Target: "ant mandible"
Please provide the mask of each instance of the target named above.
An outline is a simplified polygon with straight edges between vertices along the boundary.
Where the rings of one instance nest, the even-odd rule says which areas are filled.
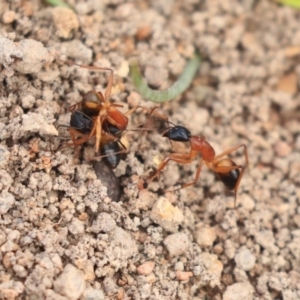
[[[243,144],[228,149],[216,156],[213,147],[206,141],[205,137],[199,136],[192,136],[190,131],[186,128],[182,126],[174,126],[166,130],[161,136],[166,137],[171,141],[184,142],[190,141],[191,147],[189,153],[174,153],[168,154],[160,164],[155,172],[149,179],[149,183],[165,168],[169,161],[174,161],[181,164],[188,164],[192,162],[199,153],[201,156],[200,162],[196,173],[195,180],[189,183],[184,184],[180,189],[193,185],[198,181],[202,166],[205,165],[216,174],[227,188],[234,191],[235,195],[235,201],[234,205],[236,206],[237,192],[241,179],[248,164],[247,146]],[[243,152],[245,159],[245,165],[237,165],[231,158],[223,158],[227,155],[235,151],[240,148],[243,148]]]

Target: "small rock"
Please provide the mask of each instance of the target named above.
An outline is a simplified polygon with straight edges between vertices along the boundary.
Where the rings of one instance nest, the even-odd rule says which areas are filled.
[[[138,248],[136,242],[128,232],[119,227],[116,227],[114,231],[111,231],[110,238],[115,244],[119,246],[122,251],[121,252],[122,258],[125,259],[129,258],[133,256],[138,252]]]
[[[3,23],[7,24],[12,23],[15,19],[16,15],[15,11],[9,10],[11,11],[8,11],[4,12],[4,13],[2,17]]]
[[[119,68],[116,72],[117,76],[122,77],[120,78],[124,78],[128,77],[129,71],[129,62],[125,60],[123,60]]]
[[[9,150],[8,150],[6,145],[4,145],[0,144],[0,167],[2,168],[8,163],[10,154]]]
[[[140,26],[137,30],[136,35],[137,40],[139,40],[139,41],[147,39],[151,34],[152,32],[152,27],[149,25],[142,25],[144,26]]]
[[[174,233],[174,234],[167,236],[164,240],[164,244],[166,247],[171,257],[172,256],[178,256],[183,254],[187,252],[189,248],[190,244],[190,243],[189,239],[187,235],[183,233]]]
[[[49,61],[51,60],[47,49],[40,42],[30,39],[26,39],[22,40],[18,43],[14,43],[14,42],[4,37],[0,37],[0,64],[3,64],[5,68],[10,69],[8,70],[14,69],[24,74],[35,73],[39,72],[43,66],[45,62]]]
[[[289,155],[291,151],[291,147],[285,142],[283,141],[279,141],[275,144],[274,149],[276,153],[279,157],[285,157]]]
[[[178,229],[178,225],[179,225],[183,222],[184,216],[182,212],[179,208],[172,205],[167,198],[163,197],[160,197],[155,203],[153,207],[151,212],[150,217],[154,222],[158,224],[163,228],[168,231],[172,232],[176,232]]]
[[[52,15],[54,24],[55,24],[57,30],[56,33],[59,37],[64,38],[70,38],[73,30],[77,30],[79,27],[79,22],[77,16],[74,11],[68,8],[64,7],[55,7],[52,11]]]
[[[57,136],[58,132],[54,125],[48,123],[44,116],[41,115],[36,113],[29,112],[29,113],[22,115],[22,125],[21,129],[25,132],[37,132],[41,134],[42,135],[46,135]]]
[[[213,244],[217,236],[216,233],[215,228],[211,227],[202,227],[198,229],[197,229],[195,233],[195,239],[197,243],[198,243],[200,247],[211,247]]]
[[[84,233],[84,226],[83,222],[82,222],[77,218],[74,217],[71,222],[68,226],[68,228],[69,232],[73,234],[74,235],[79,235]]]
[[[255,238],[258,244],[267,249],[271,249],[275,242],[274,233],[270,230],[263,230],[261,231],[260,231],[255,234]]]
[[[103,280],[103,286],[104,290],[107,295],[112,295],[117,293],[118,291],[118,287],[116,283],[113,278],[107,277]]]
[[[67,264],[64,269],[62,273],[59,276],[54,282],[53,287],[54,285],[54,290],[64,296],[68,297],[68,299],[75,300],[79,298],[82,294],[85,288],[85,283],[84,276],[83,272],[78,269],[71,264]]]
[[[14,69],[24,74],[37,73],[41,70],[44,64],[49,60],[49,56],[48,51],[41,42],[36,41],[31,39],[24,39],[26,40],[21,40],[17,45],[22,54],[22,59],[15,62],[15,66]]]
[[[225,292],[223,296],[223,300],[242,300],[240,299],[247,300],[252,300],[253,298],[254,289],[252,285],[250,283],[246,282],[238,282],[240,283],[236,283],[227,287]]]
[[[19,249],[19,245],[11,241],[8,241],[2,245],[0,249],[3,252],[13,252],[18,250]]]
[[[238,268],[239,268],[245,271],[249,271],[254,267],[256,259],[254,255],[251,252],[251,251],[244,246],[239,249],[234,258]]]
[[[299,55],[300,53],[300,46],[292,46],[285,48],[285,56],[289,58],[292,58]]]
[[[278,84],[277,86],[277,90],[284,92],[288,94],[293,95],[297,92],[298,86],[297,88],[298,83],[298,79],[297,74],[293,72],[284,76],[280,79]]]
[[[34,96],[30,94],[27,95],[21,98],[22,106],[23,108],[28,109],[32,107],[33,107],[34,104],[36,100]]]
[[[201,258],[206,269],[209,274],[213,277],[211,281],[210,282],[210,286],[213,287],[218,286],[220,283],[221,274],[223,270],[223,265],[221,261],[219,261],[217,256],[213,254],[207,253],[206,252],[200,254],[200,258]]]
[[[155,263],[152,261],[147,261],[140,265],[137,269],[138,274],[143,275],[147,275],[151,274],[155,266]]]
[[[103,212],[98,215],[96,220],[92,223],[91,230],[92,232],[97,233],[103,232],[105,233],[109,232],[115,228],[116,227],[116,223],[114,219],[110,216],[110,214]]]
[[[14,205],[15,203],[15,199],[14,195],[6,191],[2,191],[0,195],[0,215],[6,214],[10,208],[11,209]]]
[[[83,294],[80,299],[81,300],[105,300],[105,296],[102,290],[100,290],[94,289],[90,287],[86,289],[85,290]]]
[[[176,278],[180,281],[188,281],[190,278],[191,276],[192,278],[193,274],[194,273],[190,272],[176,271]]]
[[[62,43],[62,46],[65,47],[66,51],[66,55],[71,58],[77,60],[79,60],[85,63],[91,63],[92,61],[92,59],[93,51],[85,45],[79,40],[76,39],[74,40]]]

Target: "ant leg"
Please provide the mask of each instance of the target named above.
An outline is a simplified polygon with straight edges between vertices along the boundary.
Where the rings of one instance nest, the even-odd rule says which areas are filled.
[[[181,186],[180,188],[172,190],[175,191],[180,190],[193,185],[196,184],[200,176],[201,171],[202,167],[205,163],[205,162],[200,160],[199,166],[198,166],[196,174],[194,181],[193,181],[189,183],[187,183]]]
[[[109,71],[110,73],[108,82],[107,87],[105,93],[105,99],[107,99],[110,97],[113,83],[113,70],[110,68],[103,67],[91,66],[80,64],[73,63],[68,61],[63,61],[66,63],[70,65],[74,65],[78,66],[82,68],[98,71]]]
[[[216,161],[217,162],[223,157],[233,152],[242,147],[244,148],[243,151],[243,152],[245,159],[245,167],[247,166],[249,161],[248,162],[248,157],[247,146],[244,144],[240,144],[240,145],[233,147],[227,150],[216,156],[215,157],[213,161],[213,163],[214,165]]]
[[[94,128],[93,128],[96,135],[95,150],[96,153],[100,152],[99,151],[101,139],[102,131],[102,121],[100,115],[96,118],[96,119],[95,123]],[[92,135],[93,131],[93,129],[91,133]]]
[[[149,179],[149,185],[153,180],[154,178],[158,176],[158,175],[166,166],[169,162],[169,161],[173,161],[182,164],[188,164],[192,162],[197,154],[198,153],[192,150],[188,154],[182,153],[174,153],[168,154],[160,164],[155,172]]]
[[[79,102],[73,105],[68,108],[68,111],[73,112],[81,107],[82,103],[83,102]]]

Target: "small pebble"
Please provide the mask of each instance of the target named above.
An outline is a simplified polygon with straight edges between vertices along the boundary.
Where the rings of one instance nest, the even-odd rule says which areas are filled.
[[[15,199],[14,195],[6,191],[2,191],[0,195],[0,215],[4,215],[5,214],[13,207],[15,203]]]
[[[85,288],[85,286],[84,273],[71,264],[67,264],[64,269],[63,271],[54,282],[53,287],[54,285],[54,290],[58,293],[67,297],[71,300],[75,300],[79,298],[82,294]]]
[[[21,103],[22,101],[22,106],[24,109],[28,109],[32,107],[34,104],[36,100],[34,96],[30,94],[27,95],[23,97],[22,96]]]
[[[86,64],[92,62],[93,53],[94,52],[79,40],[75,39],[73,40],[62,43],[62,45],[65,49],[66,55],[71,58],[75,60],[79,60]]]
[[[90,288],[85,289],[85,290],[81,298],[79,299],[84,300],[105,300],[105,296],[102,290],[100,290],[89,287]]]
[[[163,228],[168,231],[172,232],[176,232],[178,230],[178,226],[183,222],[184,216],[181,210],[177,207],[172,205],[168,199],[164,197],[160,197],[155,203],[153,207],[151,212],[150,217],[154,222],[158,224]]]
[[[7,24],[11,23],[15,20],[16,14],[14,11],[11,10],[9,11],[4,12],[2,17],[3,23]]]
[[[221,261],[218,260],[218,256],[216,256],[216,255],[204,252],[200,254],[200,257],[202,260],[208,273],[212,276],[212,279],[209,284],[212,287],[218,286],[220,284],[220,280],[223,269],[223,265]]]
[[[93,222],[91,228],[90,228],[92,232],[97,233],[103,232],[105,233],[109,232],[115,228],[116,227],[116,223],[114,219],[112,218],[110,214],[103,212],[98,215],[96,220],[94,221]]]
[[[285,142],[283,141],[279,141],[275,144],[274,149],[276,153],[279,157],[285,157],[289,155],[291,151],[291,147]]]
[[[68,226],[68,228],[69,232],[73,234],[74,235],[79,235],[84,233],[84,226],[83,222],[79,220],[80,219],[74,217],[71,222]]]
[[[223,296],[223,300],[242,300],[240,299],[247,300],[253,300],[254,289],[252,285],[250,283],[246,282],[238,282],[240,283],[236,283],[227,287],[225,292]]]
[[[195,239],[197,243],[198,243],[200,247],[211,247],[213,244],[217,236],[216,233],[215,229],[212,227],[200,227],[202,228],[198,228],[195,233]]]
[[[189,239],[187,235],[183,233],[175,233],[168,236],[164,239],[164,244],[166,247],[171,257],[178,256],[183,254],[187,252],[189,248],[190,244],[190,243]]]
[[[48,51],[41,42],[36,41],[31,39],[24,39],[17,44],[17,48],[19,49],[22,54],[22,59],[16,61],[14,65],[14,69],[24,74],[37,73],[41,70],[45,63],[51,59],[49,56]]]
[[[56,33],[59,37],[64,38],[70,38],[73,30],[76,31],[79,27],[79,23],[78,18],[74,11],[68,8],[64,7],[56,7],[52,9],[52,11],[53,21],[57,30]]]
[[[42,135],[57,136],[58,132],[54,125],[48,123],[44,116],[36,113],[29,112],[29,113],[22,115],[22,125],[21,129],[23,132],[38,133]]]
[[[194,273],[190,272],[176,271],[176,278],[180,281],[188,281],[190,278],[191,276],[192,278],[193,274]]]
[[[250,250],[245,247],[241,247],[236,254],[234,258],[238,268],[239,268],[245,271],[249,271],[254,267],[256,259],[254,255],[252,254]]]
[[[138,266],[137,270],[138,274],[143,275],[147,275],[151,274],[155,266],[155,263],[152,261],[149,261],[145,262],[139,266]]]

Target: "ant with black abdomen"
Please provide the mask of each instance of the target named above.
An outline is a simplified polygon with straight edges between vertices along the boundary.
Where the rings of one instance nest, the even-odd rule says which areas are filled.
[[[113,84],[113,70],[110,68],[82,65],[68,62],[65,62],[71,65],[75,65],[84,68],[97,71],[109,71],[110,73],[107,86],[104,93],[91,90],[84,95],[81,102],[77,103],[68,109],[72,112],[69,132],[74,146],[79,146],[95,136],[96,137],[95,148],[95,152],[98,153],[101,147],[103,134],[111,135],[110,141],[114,139],[115,136],[120,134],[127,129],[129,120],[127,118],[139,108],[150,112],[150,116],[153,113],[154,109],[150,110],[141,106],[137,106],[124,113],[123,113],[117,109],[124,106],[121,104],[116,104],[109,101]],[[166,118],[156,113],[161,119],[166,119]]]
[[[162,136],[167,137],[170,141],[185,142],[190,142],[190,153],[181,153],[177,152],[168,154],[160,164],[155,172],[149,179],[149,184],[165,168],[169,161],[173,161],[182,164],[190,164],[196,157],[199,153],[201,156],[200,162],[197,169],[194,181],[184,184],[180,189],[193,185],[198,181],[203,164],[205,165],[216,174],[227,188],[234,191],[235,195],[235,207],[236,205],[237,191],[242,177],[248,164],[247,145],[241,144],[224,151],[218,155],[215,155],[215,152],[212,146],[206,141],[205,137],[199,136],[192,136],[190,131],[186,128],[182,126],[178,126],[174,125],[170,128],[163,132]],[[237,165],[232,159],[224,157],[240,148],[243,148],[243,152],[245,159],[245,165]],[[168,123],[172,123],[168,121]]]

